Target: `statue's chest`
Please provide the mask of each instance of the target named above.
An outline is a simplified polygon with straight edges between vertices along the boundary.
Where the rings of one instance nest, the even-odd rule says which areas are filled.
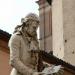
[[[29,45],[30,50],[37,50],[38,48],[38,43],[37,45],[36,41],[31,41],[31,43]]]

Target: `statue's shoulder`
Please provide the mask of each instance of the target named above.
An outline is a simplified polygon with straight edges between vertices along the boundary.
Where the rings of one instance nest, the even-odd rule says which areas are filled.
[[[12,34],[11,39],[20,39],[22,37],[21,33],[17,32],[17,33]]]

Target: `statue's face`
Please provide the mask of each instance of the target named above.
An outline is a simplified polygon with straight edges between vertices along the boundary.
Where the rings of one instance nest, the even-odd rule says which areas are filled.
[[[31,35],[31,36],[35,36],[36,35],[36,31],[38,27],[39,22],[38,24],[38,22],[34,20],[30,20],[28,23],[27,33]]]

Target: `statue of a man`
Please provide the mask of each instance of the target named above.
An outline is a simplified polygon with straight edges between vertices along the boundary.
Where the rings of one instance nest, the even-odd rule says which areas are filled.
[[[15,30],[9,41],[10,55],[10,63],[13,68],[11,72],[11,75],[39,75],[38,71],[37,73],[38,58],[38,54],[37,53],[33,53],[32,50],[39,50],[39,44],[38,43],[36,30],[37,30],[39,23],[39,19],[37,15],[33,13],[28,14],[25,18],[22,19],[22,24],[17,26],[15,29]]]

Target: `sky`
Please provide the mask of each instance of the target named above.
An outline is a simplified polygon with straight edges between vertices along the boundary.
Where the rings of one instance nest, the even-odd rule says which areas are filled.
[[[21,24],[21,18],[24,18],[28,13],[32,12],[33,13],[37,13],[35,14],[39,15],[38,7],[39,9],[39,7],[37,3],[35,2],[38,0],[0,0],[0,29],[1,29],[11,34],[13,33],[14,29],[17,25]]]

